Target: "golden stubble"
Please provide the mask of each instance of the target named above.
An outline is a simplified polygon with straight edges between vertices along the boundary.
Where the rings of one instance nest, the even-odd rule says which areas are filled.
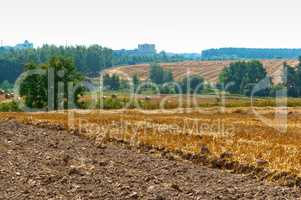
[[[173,111],[164,112],[160,111],[141,111],[133,110],[111,111],[92,111],[85,114],[80,114],[75,111],[63,112],[41,113],[0,113],[0,119],[5,120],[13,118],[20,122],[33,124],[37,125],[46,122],[49,124],[62,125],[70,130],[79,130],[79,134],[81,134],[96,140],[111,139],[128,142],[133,145],[146,145],[174,151],[176,150],[194,154],[200,154],[201,146],[206,145],[212,155],[219,156],[225,152],[231,152],[233,155],[232,160],[244,164],[256,165],[256,160],[260,159],[268,161],[267,168],[273,171],[280,171],[291,172],[297,175],[301,174],[301,117],[299,109],[290,109],[288,117],[288,127],[286,132],[282,133],[273,127],[265,124],[253,114],[249,112],[249,108],[240,108],[232,109],[228,108],[224,113],[216,112],[200,112],[193,110],[187,112]],[[274,110],[267,108],[261,108],[257,110],[265,117],[273,120]],[[75,112],[74,117],[70,122],[70,112]]]

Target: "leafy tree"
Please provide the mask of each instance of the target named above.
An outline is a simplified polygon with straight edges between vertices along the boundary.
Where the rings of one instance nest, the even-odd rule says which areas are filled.
[[[242,61],[238,61],[240,62],[231,63],[229,67],[224,69],[219,76],[219,85],[223,85],[224,89],[229,92],[234,93],[249,95],[250,95],[254,86],[267,77],[267,73],[265,69],[262,64],[258,61],[248,61],[250,62]],[[258,94],[260,93],[261,95],[268,94],[268,91],[265,89],[264,91],[258,92]]]
[[[113,90],[119,90],[121,87],[122,82],[120,78],[117,74],[113,74],[111,77],[109,74],[105,74],[103,78],[103,83],[106,88]]]
[[[282,84],[287,90],[287,95],[291,97],[300,97],[301,95],[301,58],[300,56],[298,65],[294,67],[289,65],[285,62],[283,65],[282,78]]]
[[[124,79],[120,78],[120,84],[119,89],[123,90],[124,89],[129,89],[130,88],[130,84],[129,81]]]
[[[203,77],[195,75],[191,75],[184,78],[181,83],[182,91],[184,93],[201,93],[203,91],[204,87],[204,81]]]
[[[170,82],[173,82],[174,80],[173,75],[171,70],[166,70],[164,73],[164,82],[168,82],[166,83]]]
[[[139,86],[141,82],[138,76],[138,74],[136,74],[132,77],[132,81],[135,92],[136,90]]]
[[[296,73],[297,79],[296,77],[297,85],[297,90],[298,96],[301,96],[301,55],[299,58],[299,62],[297,66],[296,67]]]
[[[163,84],[164,82],[164,70],[159,64],[155,63],[151,64],[150,66],[149,79],[153,82],[157,84]]]
[[[103,77],[103,86],[107,88],[110,88],[111,86],[111,76],[108,74],[104,74]]]
[[[161,84],[174,81],[173,80],[173,76],[171,70],[164,70],[159,64],[155,63],[154,63],[150,65],[149,78],[152,82],[157,84]]]
[[[298,91],[298,74],[296,70],[296,69],[291,66],[289,66],[286,62],[283,64],[282,79],[283,85],[286,89],[287,87],[287,95],[293,97],[297,97],[299,92]]]
[[[25,71],[35,70],[39,69],[44,70],[45,73],[31,75],[25,78],[22,82],[20,86],[20,94],[25,97],[25,102],[28,107],[33,108],[43,108],[47,107],[49,111],[50,110],[55,110],[67,107],[68,103],[71,99],[68,99],[73,95],[72,99],[78,100],[78,97],[83,93],[84,89],[80,87],[75,91],[69,91],[68,87],[72,84],[74,86],[84,79],[81,74],[77,71],[72,60],[60,57],[52,57],[48,63],[38,65],[33,63],[27,64],[25,68]]]
[[[48,87],[47,83],[47,79],[46,75],[35,74],[33,75],[27,76],[25,80],[23,80],[20,86],[20,94],[21,96],[25,96],[25,103],[28,107],[33,108],[43,108],[47,106]],[[34,63],[30,63],[25,66],[25,71],[30,72],[28,71],[40,69],[42,67]]]
[[[118,90],[120,87],[120,77],[118,75],[114,74],[113,74],[111,78],[111,89],[114,90]]]

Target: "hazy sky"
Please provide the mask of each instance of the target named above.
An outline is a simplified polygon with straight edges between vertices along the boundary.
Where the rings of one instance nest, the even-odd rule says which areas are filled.
[[[38,46],[45,43],[54,44],[81,44],[87,45],[97,43],[114,49],[129,48],[135,48],[138,43],[155,43],[158,49],[175,52],[201,52],[202,49],[224,47],[267,47],[274,48],[278,47],[301,48],[301,4],[300,0],[192,0],[109,0],[105,1],[99,0],[86,0],[82,1],[70,0],[6,0],[1,2],[0,13],[0,40],[3,40],[4,45],[11,45],[28,39]]]

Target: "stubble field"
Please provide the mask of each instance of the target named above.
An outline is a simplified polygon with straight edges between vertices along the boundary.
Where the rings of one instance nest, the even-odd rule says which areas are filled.
[[[199,75],[203,76],[206,81],[214,83],[218,82],[218,77],[220,73],[224,68],[229,66],[234,61],[228,60],[230,61],[189,61],[174,63],[161,63],[161,66],[166,69],[170,69],[173,73],[175,80],[180,80],[188,74],[186,73]],[[149,64],[137,64],[139,65],[124,66],[116,67],[104,71],[107,73],[112,74],[116,73],[122,75],[126,77],[131,77],[137,73],[141,80],[145,80],[148,78]],[[279,83],[281,80],[280,76],[281,72],[281,67],[283,66],[283,62],[287,62],[290,65],[294,66],[299,62],[296,60],[284,60],[278,59],[280,60],[260,60],[266,69],[268,74],[272,77],[274,83]]]
[[[241,173],[255,173],[255,176],[274,181],[278,181],[282,184],[289,185],[300,185],[301,165],[301,110],[296,108],[289,109],[287,115],[287,125],[286,129],[275,117],[275,110],[271,108],[227,108],[223,110],[214,107],[205,109],[192,109],[161,111],[124,110],[108,111],[84,111],[87,113],[78,113],[78,111],[43,113],[0,113],[1,120],[15,119],[20,122],[37,126],[60,126],[64,129],[68,129],[71,134],[77,134],[92,139],[101,146],[108,141],[124,142],[130,145],[143,148],[154,149],[165,152],[166,157],[175,158],[180,157],[185,159],[198,161],[204,164]],[[281,115],[286,116],[284,111],[277,111]]]

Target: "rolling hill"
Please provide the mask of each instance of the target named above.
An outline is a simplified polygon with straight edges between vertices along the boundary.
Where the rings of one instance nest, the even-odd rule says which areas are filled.
[[[172,70],[175,80],[181,80],[187,73],[199,75],[204,76],[205,80],[212,83],[216,83],[218,79],[219,74],[224,68],[229,66],[232,61],[228,60],[229,61],[189,61],[174,63],[160,63],[163,68]],[[112,74],[117,73],[124,77],[131,77],[137,73],[141,80],[145,80],[148,78],[149,64],[139,64],[137,65],[133,65],[116,67],[105,70],[104,73]],[[291,65],[295,66],[299,62],[296,60],[261,60],[268,73],[272,78],[274,83],[279,83],[281,80],[280,76],[281,72],[281,67],[284,61]]]

